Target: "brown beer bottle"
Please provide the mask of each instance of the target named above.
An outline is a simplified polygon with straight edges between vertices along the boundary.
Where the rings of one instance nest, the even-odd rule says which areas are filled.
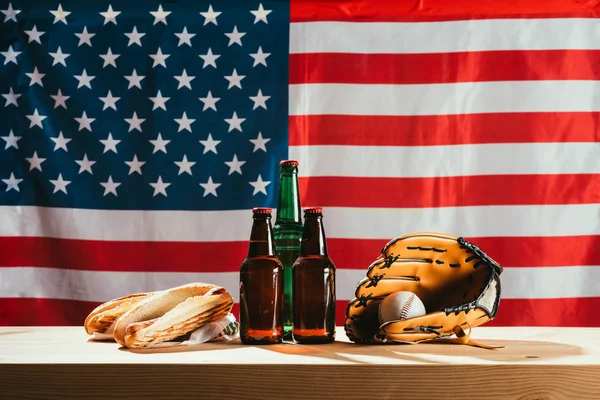
[[[293,297],[293,339],[299,343],[329,343],[335,341],[335,306],[336,302],[335,283],[336,267],[328,255],[321,208],[309,208],[304,210],[304,223],[300,254],[292,267]]]
[[[283,264],[275,257],[275,252],[271,222],[271,208],[253,208],[253,222],[247,256],[240,267],[240,339],[245,344],[271,344],[283,342],[283,273]]]

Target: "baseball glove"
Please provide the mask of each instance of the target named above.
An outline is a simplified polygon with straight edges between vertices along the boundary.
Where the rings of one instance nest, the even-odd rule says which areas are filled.
[[[499,278],[503,268],[475,245],[460,237],[441,233],[415,232],[392,239],[384,246],[379,257],[369,266],[365,278],[358,282],[355,291],[355,297],[346,307],[345,333],[351,341],[357,343],[417,343],[424,342],[469,344],[482,347],[501,347],[483,345],[470,341],[471,328],[481,325],[494,318],[499,306],[501,287]],[[425,315],[399,320],[388,321],[380,324],[378,316],[378,306],[385,297],[397,291],[409,291],[414,293],[422,300],[426,311]]]

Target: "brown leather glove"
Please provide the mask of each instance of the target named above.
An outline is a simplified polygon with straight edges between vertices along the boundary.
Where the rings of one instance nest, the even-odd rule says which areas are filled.
[[[365,278],[358,282],[355,292],[355,297],[346,307],[345,333],[350,340],[357,343],[401,343],[438,342],[471,344],[482,347],[489,347],[470,341],[470,328],[481,325],[494,318],[499,306],[501,286],[499,276],[503,270],[501,266],[477,247],[463,238],[442,233],[414,232],[393,239],[384,246],[379,257],[369,266]],[[425,315],[406,319],[379,323],[378,316],[378,305],[389,294],[399,291],[409,291],[414,293],[422,300],[426,311]]]

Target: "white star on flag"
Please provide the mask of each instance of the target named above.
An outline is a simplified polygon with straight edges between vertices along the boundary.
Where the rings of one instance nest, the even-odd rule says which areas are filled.
[[[217,21],[217,17],[223,12],[215,12],[213,9],[212,5],[209,5],[208,11],[204,12],[200,12],[200,13],[205,19],[203,26],[207,25],[209,23],[213,23],[214,25],[218,25]]]
[[[8,22],[10,20],[17,22],[16,15],[20,13],[21,11],[22,10],[14,9],[11,2],[10,4],[9,2],[8,8],[4,10],[0,10],[5,16],[4,19],[4,23]]]
[[[149,97],[149,99],[153,102],[153,106],[152,110],[154,110],[158,108],[160,108],[166,111],[167,110],[166,106],[166,102],[171,98],[162,96],[160,89],[155,97]]]
[[[238,117],[236,112],[234,112],[232,118],[230,119],[225,119],[225,120],[229,125],[228,133],[229,132],[230,132],[234,129],[236,129],[242,132],[242,128],[241,125],[245,120],[245,118],[240,118]]]
[[[192,90],[191,85],[191,81],[195,79],[195,76],[188,76],[186,70],[187,69],[183,69],[182,75],[178,76],[173,77],[179,81],[179,83],[177,88],[178,90],[184,86]]]
[[[54,187],[53,194],[59,191],[61,191],[66,194],[68,194],[67,191],[67,187],[71,182],[72,181],[67,181],[63,179],[62,174],[59,173],[58,179],[54,180],[50,180],[50,181]]]
[[[43,129],[42,122],[44,120],[48,117],[46,116],[40,115],[37,109],[37,107],[32,115],[26,115],[26,117],[30,120],[30,124],[29,128],[31,128],[34,126],[38,126]]]
[[[267,17],[272,11],[273,10],[265,10],[263,7],[262,3],[260,3],[258,10],[250,11],[255,17],[254,24],[259,23],[257,22],[262,21],[268,24]]]
[[[160,22],[161,22],[166,25],[167,25],[166,17],[171,14],[171,11],[164,11],[161,4],[160,6],[159,4],[158,10],[154,12],[151,11],[150,14],[151,14],[155,17],[153,25],[155,25]]]
[[[200,55],[198,56],[204,60],[203,67],[203,69],[209,65],[215,67],[213,68],[217,68],[216,61],[220,56],[220,55],[213,54],[211,48],[209,48],[206,55]]]
[[[92,131],[91,127],[91,123],[96,119],[87,117],[85,110],[80,118],[75,118],[75,119],[79,124],[78,132],[79,131],[83,130],[81,129],[86,129],[90,131],[91,132]]]
[[[271,96],[265,96],[263,95],[261,90],[259,89],[257,94],[256,96],[252,96],[248,97],[254,102],[253,110],[259,107],[264,107],[262,108],[267,109],[266,102],[270,97]]]
[[[154,62],[152,66],[153,68],[157,66],[157,65],[161,65],[166,68],[166,59],[170,57],[170,55],[168,54],[163,54],[160,48],[159,48],[157,52],[157,53],[148,55],[154,60]]]
[[[100,54],[99,56],[104,60],[103,67],[104,68],[109,65],[116,67],[117,67],[116,63],[116,59],[121,56],[119,55],[121,54],[113,54],[111,48],[109,47],[106,54]]]
[[[266,187],[272,182],[268,181],[263,181],[261,175],[259,174],[256,182],[250,182],[248,183],[254,187],[253,196],[260,192],[266,195],[267,195]]]
[[[235,172],[237,172],[241,175],[242,174],[241,167],[242,165],[246,163],[246,161],[240,161],[237,159],[237,155],[234,154],[232,161],[226,161],[225,164],[229,166],[229,170],[228,175],[230,175]]]
[[[189,174],[190,175],[192,175],[191,167],[197,163],[188,161],[187,157],[188,156],[184,155],[182,161],[176,161],[174,162],[179,168],[178,176],[185,172]]]
[[[18,146],[17,142],[21,139],[21,136],[15,136],[12,129],[10,131],[8,136],[2,136],[1,138],[6,141],[5,150],[9,148],[9,147],[13,147],[18,150]]]
[[[172,140],[165,140],[161,137],[163,136],[159,132],[156,140],[149,140],[153,145],[154,147],[153,154],[159,151],[161,151],[167,154],[166,145]]]
[[[159,194],[161,194],[165,196],[166,197],[167,196],[166,189],[168,187],[172,184],[170,183],[166,183],[162,181],[162,177],[159,175],[157,182],[153,183],[151,182],[150,184],[154,189],[153,197]]]
[[[111,4],[110,6],[109,4],[108,10],[105,12],[100,12],[100,13],[105,19],[103,25],[105,25],[111,22],[117,25],[116,17],[122,12],[118,11],[114,11]]]
[[[261,150],[263,150],[266,154],[267,150],[266,147],[266,143],[270,141],[272,139],[266,138],[266,139],[262,137],[262,133],[260,131],[256,139],[249,139],[252,144],[253,142],[254,146],[253,152],[255,152],[260,149]]]
[[[107,96],[105,97],[100,97],[100,100],[104,103],[103,110],[103,111],[108,108],[113,108],[111,109],[117,110],[116,103],[120,98],[121,97],[116,97],[112,95],[111,91],[109,89]]]
[[[81,33],[75,33],[75,34],[79,39],[78,47],[82,45],[82,44],[86,44],[90,46],[91,47],[92,46],[91,42],[91,38],[95,36],[97,34],[93,33],[88,33],[87,28],[85,25]]]
[[[82,73],[81,75],[77,75],[73,76],[79,81],[77,88],[80,88],[84,86],[90,88],[91,90],[91,81],[96,77],[87,75],[86,69],[84,68]]]
[[[142,132],[141,124],[146,120],[144,119],[138,118],[136,112],[134,112],[131,118],[125,118],[125,120],[129,125],[129,127],[128,132],[129,132],[135,129],[141,132]]]
[[[130,168],[128,175],[130,175],[135,172],[140,173],[138,174],[142,175],[141,167],[147,162],[138,160],[137,155],[134,155],[134,158],[130,161],[125,161],[125,162]]]
[[[141,81],[146,77],[137,75],[137,71],[134,67],[132,74],[133,75],[125,76],[123,77],[129,81],[128,89],[129,89],[135,86],[141,89]]]
[[[216,190],[220,185],[221,187],[221,183],[214,183],[212,179],[213,178],[209,176],[208,181],[205,183],[200,183],[200,187],[201,185],[204,189],[204,192],[203,197],[205,197],[209,194],[211,194],[217,197],[217,193]]]
[[[218,140],[214,140],[209,132],[207,140],[199,140],[199,141],[204,147],[203,155],[204,153],[205,155],[208,151],[212,151],[215,155],[217,152],[216,146],[222,141]]]
[[[43,87],[42,78],[47,74],[43,74],[38,71],[37,67],[35,67],[33,73],[26,73],[27,76],[31,79],[30,82],[29,86],[34,86],[32,85],[37,84]]]
[[[105,196],[110,193],[111,194],[115,194],[113,195],[117,196],[117,193],[116,188],[120,186],[121,184],[122,183],[115,182],[112,180],[112,176],[109,175],[108,180],[105,182],[100,182],[101,185],[105,188],[103,196]]]
[[[105,146],[103,153],[107,153],[109,151],[113,151],[114,153],[118,153],[116,146],[120,143],[121,140],[114,140],[111,133],[109,133],[107,139],[99,141]]]
[[[55,18],[54,19],[53,24],[55,24],[60,21],[67,25],[67,22],[66,17],[72,13],[68,11],[64,11],[61,4],[59,3],[57,10],[50,10],[50,14],[51,12],[53,14]]]
[[[56,138],[51,137],[50,139],[55,143],[54,150],[55,152],[59,149],[62,149],[68,152],[67,145],[72,139],[68,139],[63,136],[63,132],[61,130],[58,137]]]
[[[208,109],[209,108],[214,109],[212,110],[217,111],[216,104],[216,102],[220,100],[220,98],[213,97],[210,90],[209,91],[206,98],[205,96],[204,98],[201,97],[198,99],[204,103],[203,110],[204,111]]]
[[[138,44],[136,45],[142,46],[141,42],[141,38],[146,35],[144,34],[146,33],[138,33],[137,28],[135,25],[131,33],[125,33],[125,35],[129,38],[128,47],[132,45],[133,44]]]
[[[237,27],[238,26],[234,26],[233,32],[224,34],[230,39],[228,45],[228,47],[236,43],[242,46],[241,38],[247,34],[244,32],[238,32]]]
[[[31,158],[25,158],[30,164],[30,166],[29,171],[30,171],[34,169],[39,169],[37,170],[42,171],[42,167],[41,164],[47,159],[38,157],[37,152],[36,150]]]
[[[241,81],[245,78],[245,75],[239,75],[238,76],[237,71],[234,67],[232,74],[232,75],[223,77],[229,81],[228,90],[235,86],[241,89],[242,89]]]
[[[254,60],[253,67],[257,66],[259,64],[263,64],[261,65],[267,66],[266,59],[272,53],[263,53],[262,48],[260,45],[256,53],[251,53],[250,55]]]
[[[2,94],[2,95],[6,100],[5,107],[6,107],[12,104],[18,107],[17,101],[21,94],[16,94],[13,90],[11,86],[9,89],[9,93],[7,94]]]
[[[37,26],[35,24],[32,30],[27,30],[23,31],[28,35],[28,43],[30,43],[34,41],[40,44],[41,44],[41,36],[46,33],[45,32],[37,30]]]
[[[57,50],[58,51],[54,53],[50,52],[49,54],[53,59],[53,61],[52,66],[53,66],[59,63],[63,65],[64,66],[66,66],[66,59],[71,55],[69,54],[63,53],[60,46],[59,46]]]
[[[67,109],[66,102],[66,100],[70,98],[70,96],[64,96],[62,93],[60,88],[59,88],[56,95],[51,95],[55,102],[54,109],[59,107],[59,106],[64,108]]]
[[[186,44],[192,48],[191,39],[196,36],[196,34],[192,34],[187,32],[187,27],[184,26],[183,31],[180,33],[174,33],[179,39],[178,46],[179,48],[182,44]]]
[[[21,51],[14,51],[12,45],[10,45],[8,51],[4,52],[0,52],[0,54],[1,54],[5,57],[4,64],[5,65],[10,62],[12,62],[17,65],[18,65],[17,56],[21,55]]]
[[[188,118],[186,112],[183,112],[182,118],[178,119],[174,119],[179,125],[178,131],[176,132],[179,132],[183,130],[187,130],[192,133],[191,124],[196,121],[193,119]]]
[[[80,168],[78,173],[87,172],[88,172],[93,175],[93,173],[91,167],[97,162],[95,161],[91,161],[87,158],[87,154],[84,154],[84,156],[82,160],[75,160],[75,161],[79,166],[80,164]]]
[[[16,179],[14,175],[15,174],[11,172],[9,179],[2,179],[3,182],[7,184],[6,192],[11,191],[9,190],[13,189],[18,192],[20,191],[19,187],[18,185],[24,180],[22,179]]]

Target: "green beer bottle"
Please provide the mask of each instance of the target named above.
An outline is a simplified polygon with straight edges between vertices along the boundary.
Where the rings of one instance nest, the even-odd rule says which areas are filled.
[[[282,263],[284,267],[284,339],[288,340],[292,340],[292,330],[293,326],[292,315],[292,267],[300,252],[303,225],[301,219],[301,212],[298,182],[298,162],[294,160],[284,160],[280,162],[280,177],[278,193],[278,202],[276,220],[273,228],[276,256]]]

